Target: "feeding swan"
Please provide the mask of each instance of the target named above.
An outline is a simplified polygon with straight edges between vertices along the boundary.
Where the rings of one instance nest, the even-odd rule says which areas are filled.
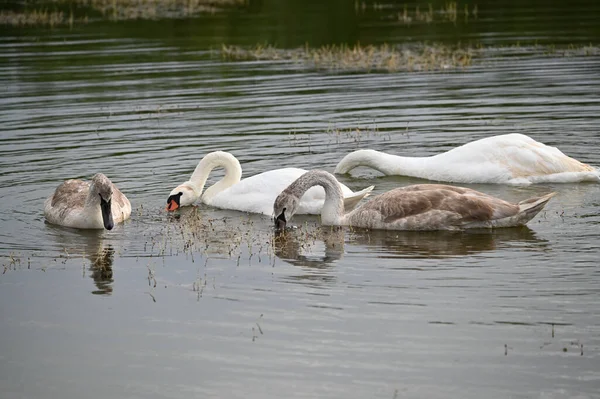
[[[489,183],[526,184],[546,182],[561,182],[568,183],[586,181],[600,182],[600,170],[567,156],[555,147],[548,146],[522,134],[507,134],[485,138],[471,142],[443,153],[428,157],[404,157],[371,150],[358,150],[347,155],[337,164],[334,174],[344,174],[359,166],[366,166],[377,170],[387,175],[400,175],[417,177],[432,180],[463,183]]]
[[[221,151],[215,151],[208,154],[198,163],[190,179],[172,190],[167,200],[167,210],[172,211],[180,207],[194,204],[200,198],[202,203],[219,208],[271,215],[273,202],[279,193],[295,180],[304,174],[306,170],[295,168],[286,168],[273,170],[258,174],[241,180],[242,170],[239,162],[232,154]],[[325,199],[325,191],[320,187],[315,187],[303,194],[298,205],[297,214],[319,214]],[[372,190],[373,185],[355,193],[345,185],[341,185],[345,209],[352,209]],[[219,166],[225,169],[225,176],[203,192],[204,186],[211,171]]]
[[[359,227],[373,229],[396,230],[459,230],[473,228],[491,228],[524,225],[538,213],[555,193],[533,198],[514,204],[471,189],[438,184],[422,184],[393,189],[374,198],[349,212],[345,211],[339,183],[333,175],[325,171],[313,170],[304,174],[283,191],[276,199],[273,206],[276,227],[284,228],[287,222],[296,212],[300,198],[306,190],[317,185],[325,188],[326,198],[321,213],[321,224],[326,225]]]
[[[111,230],[115,223],[119,223],[129,218],[131,213],[131,204],[125,196],[105,175],[99,173],[93,176],[91,183],[80,180],[68,180],[59,185],[53,194],[47,198],[44,204],[44,214],[47,221],[53,224],[82,229],[104,229]]]

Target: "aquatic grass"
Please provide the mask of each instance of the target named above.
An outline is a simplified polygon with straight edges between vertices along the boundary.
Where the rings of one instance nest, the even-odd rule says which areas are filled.
[[[554,46],[524,45],[518,42],[512,45],[488,47],[481,44],[465,46],[461,44],[451,45],[435,43],[423,43],[407,45],[352,45],[327,45],[311,49],[308,45],[294,49],[281,49],[266,43],[247,48],[238,46],[222,45],[220,52],[212,51],[226,61],[274,61],[291,63],[303,68],[332,72],[417,72],[455,70],[467,68],[484,59],[517,55],[554,56],[571,57],[600,55],[600,48],[596,45],[569,45],[558,48]]]
[[[144,247],[144,252],[148,252],[147,258],[159,257],[163,258],[183,256],[194,263],[203,260],[204,268],[198,268],[196,276],[191,285],[193,291],[200,295],[206,289],[207,281],[206,271],[202,279],[202,269],[206,270],[209,259],[218,259],[229,261],[237,267],[244,263],[248,265],[259,264],[274,266],[278,257],[291,258],[298,255],[298,250],[309,251],[317,240],[323,240],[332,228],[315,225],[306,225],[292,231],[281,234],[274,232],[272,228],[265,228],[263,223],[256,224],[256,217],[251,215],[236,217],[206,217],[201,209],[195,207],[176,213],[167,215],[163,225],[156,231],[149,232],[147,243]]]
[[[373,138],[376,139],[380,139],[383,141],[391,141],[391,131],[381,132],[375,122],[373,122],[373,126],[365,126],[339,127],[334,123],[330,123],[325,133],[328,137],[330,143],[335,141],[335,144],[350,143],[354,143],[358,145]]]
[[[425,6],[418,4],[413,7],[406,3],[402,4],[401,11],[395,11],[388,19],[395,19],[406,25],[410,25],[413,23],[424,23],[428,24],[435,23],[451,23],[456,26],[458,22],[461,6],[463,11],[465,24],[469,23],[469,18],[478,19],[478,8],[477,4],[470,5],[467,3],[462,4],[455,1],[449,1],[442,4],[438,10],[434,9],[433,3],[427,3]],[[365,1],[361,2],[355,1],[355,14],[365,13],[371,7],[374,11],[382,11],[388,9],[397,10],[396,6],[391,4],[390,5],[378,3],[374,3],[370,6]]]
[[[247,0],[150,0],[146,1],[134,0],[49,0],[45,1],[24,2],[18,7],[11,10],[0,10],[0,25],[25,26],[46,26],[53,27],[61,25],[73,26],[74,24],[87,23],[92,19],[106,19],[114,21],[133,20],[152,20],[174,18],[186,18],[193,17],[203,14],[215,14],[232,8],[247,6]]]
[[[456,24],[457,18],[457,8],[458,10],[457,2],[446,2],[444,6],[441,11],[441,13],[446,20],[453,23],[454,24]]]
[[[222,45],[221,52],[222,59],[229,61],[255,61],[260,60],[283,61],[289,61],[300,64],[311,69],[333,71],[382,72],[415,71],[429,71],[462,68],[471,65],[474,54],[474,48],[459,45],[453,46],[438,44],[422,44],[410,46],[375,45],[327,45],[316,48],[312,48],[307,45],[301,48],[293,49],[279,49],[273,46],[259,44],[254,47],[246,48],[235,46]]]
[[[151,0],[147,1],[131,0],[61,0],[66,3],[74,2],[76,3],[90,6],[93,10],[99,11],[103,17],[114,20],[154,19],[175,18],[183,18],[195,16],[203,13],[214,14],[229,8],[238,6],[242,6],[246,4],[246,0]]]
[[[67,20],[63,11],[50,11],[46,8],[43,9],[17,12],[4,10],[0,11],[0,25],[25,26],[47,26],[52,27],[67,24],[74,24],[74,18],[72,12]]]

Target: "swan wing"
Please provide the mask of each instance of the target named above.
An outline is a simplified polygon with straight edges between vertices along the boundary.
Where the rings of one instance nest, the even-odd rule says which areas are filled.
[[[69,206],[70,208],[83,207],[89,191],[90,183],[80,180],[71,179],[64,182],[57,187],[54,193],[51,197],[51,206],[56,207]]]
[[[130,217],[132,209],[130,202],[124,194],[112,183],[112,196],[111,209],[113,216],[114,222],[118,223],[128,219]]]
[[[497,224],[499,220],[510,221],[515,225],[524,224],[534,216],[541,208],[537,209],[536,213],[529,212],[527,220],[515,217],[523,210],[520,204],[513,204],[495,197],[473,190],[466,188],[442,185],[415,185],[407,187],[395,189],[378,196],[347,216],[348,223],[355,226],[381,229],[404,230],[450,230],[477,227],[505,227],[510,224],[503,223]],[[548,197],[541,207],[548,201]]]
[[[344,211],[348,212],[356,208],[360,201],[366,197],[370,195],[371,192],[374,188],[374,186],[370,186],[364,189],[354,193],[350,189],[340,183],[342,190],[344,193]],[[344,192],[344,188],[344,187],[351,191],[348,193]]]
[[[515,183],[525,183],[535,181],[543,181],[538,178],[545,177],[551,181],[561,181],[557,174],[580,172],[579,180],[586,180],[590,172],[596,172],[595,168],[566,155],[557,148],[539,142],[523,134],[507,134],[478,140],[461,146],[439,155],[431,157],[431,161],[436,168],[442,168],[447,164],[449,176],[443,180],[468,182]]]
[[[88,182],[72,179],[64,182],[58,186],[53,194],[45,200],[44,209],[44,214],[47,220],[51,223],[58,224],[62,224],[68,219],[70,214],[74,212],[81,212],[84,208],[90,185]]]

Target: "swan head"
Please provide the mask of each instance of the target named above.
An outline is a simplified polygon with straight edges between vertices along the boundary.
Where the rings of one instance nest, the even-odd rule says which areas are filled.
[[[273,213],[275,226],[276,230],[281,230],[285,229],[287,223],[297,211],[300,200],[298,197],[285,191],[283,191],[276,199],[274,203]]]
[[[172,190],[167,200],[166,211],[173,211],[179,208],[184,206],[188,206],[194,204],[198,200],[199,196],[191,185],[192,184],[188,182],[179,186]]]
[[[104,175],[100,173],[94,175],[90,186],[90,190],[92,194],[92,198],[96,193],[99,198],[100,206],[104,227],[108,230],[112,230],[114,223],[112,213],[112,196],[113,192],[112,187],[112,182]]]

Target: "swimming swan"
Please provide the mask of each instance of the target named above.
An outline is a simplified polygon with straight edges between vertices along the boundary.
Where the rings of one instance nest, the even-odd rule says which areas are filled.
[[[339,183],[333,175],[325,171],[313,170],[303,175],[282,192],[276,199],[273,206],[276,228],[284,228],[287,222],[296,212],[298,205],[298,200],[306,190],[316,185],[322,186],[326,193],[326,199],[321,212],[321,221],[322,225],[349,226],[373,229],[396,230],[459,230],[471,228],[491,228],[524,225],[538,213],[555,193],[533,198],[514,204],[471,189],[438,184],[421,184],[397,188],[375,197],[352,211],[345,213]]]
[[[53,224],[82,229],[104,229],[111,230],[115,223],[119,223],[129,218],[131,213],[131,204],[125,196],[105,175],[99,173],[93,176],[91,183],[80,180],[68,180],[59,185],[53,194],[47,198],[44,204],[44,214],[47,221]]]
[[[232,154],[221,151],[215,151],[208,154],[198,163],[190,179],[172,190],[167,200],[167,210],[172,211],[182,206],[192,205],[200,198],[202,203],[219,208],[271,215],[273,202],[279,193],[295,180],[307,171],[297,168],[286,168],[269,171],[241,180],[242,170],[239,162]],[[315,187],[302,196],[296,213],[303,214],[319,214],[325,199],[325,191],[320,187]],[[347,209],[352,209],[375,187],[371,186],[355,193],[343,184],[341,188],[344,196],[344,204]],[[211,171],[218,167],[224,167],[226,176],[203,192],[204,186]]]
[[[586,181],[600,181],[600,171],[592,166],[580,162],[564,154],[558,149],[536,141],[524,134],[507,134],[477,140],[440,154],[428,157],[404,157],[371,150],[358,150],[347,155],[337,164],[334,174],[344,174],[359,166],[371,167],[387,175],[401,175],[448,182],[473,183],[528,184],[546,182],[561,182],[568,183]]]

